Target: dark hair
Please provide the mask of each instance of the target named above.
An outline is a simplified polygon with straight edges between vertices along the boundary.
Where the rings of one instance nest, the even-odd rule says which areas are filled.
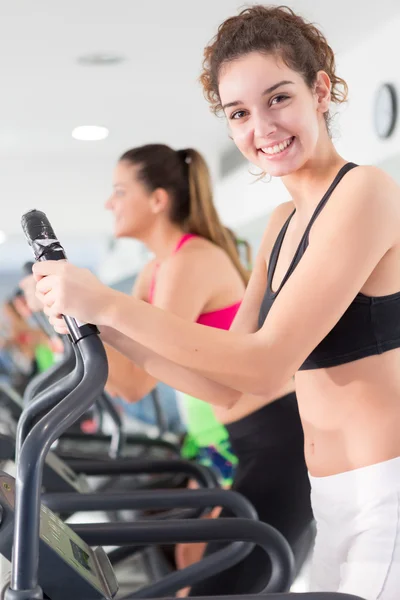
[[[215,114],[222,109],[218,90],[219,76],[222,66],[244,55],[254,52],[278,55],[288,67],[302,75],[307,85],[312,88],[315,83],[318,71],[325,71],[331,80],[331,98],[334,103],[346,102],[348,90],[346,82],[335,74],[335,56],[325,37],[317,27],[300,16],[295,14],[292,9],[286,6],[266,6],[256,5],[243,10],[236,16],[229,18],[220,25],[216,35],[204,51],[203,71],[200,77],[206,99],[211,105],[211,109]]]
[[[171,204],[169,216],[172,222],[181,226],[185,231],[204,237],[223,249],[228,255],[245,283],[249,282],[249,274],[240,261],[238,250],[231,235],[221,222],[213,201],[211,178],[206,162],[199,152],[190,148],[176,151],[166,145],[160,144],[149,144],[129,150],[122,155],[120,160],[138,167],[137,178],[151,191],[160,188],[165,189],[170,196]]]

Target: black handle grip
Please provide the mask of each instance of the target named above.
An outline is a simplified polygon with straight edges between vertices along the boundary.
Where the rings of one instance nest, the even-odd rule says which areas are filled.
[[[48,260],[64,260],[67,258],[64,250],[57,238],[46,215],[41,211],[34,209],[22,215],[21,223],[23,231],[28,242],[32,248],[37,261]]]

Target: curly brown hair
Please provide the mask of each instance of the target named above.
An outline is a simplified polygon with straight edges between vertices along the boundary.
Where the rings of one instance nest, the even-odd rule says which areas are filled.
[[[348,90],[346,82],[335,74],[335,56],[325,37],[316,26],[295,13],[288,6],[268,6],[256,5],[243,10],[236,16],[229,18],[220,25],[216,35],[204,51],[203,69],[200,79],[206,99],[210,103],[212,112],[217,113],[222,109],[218,88],[221,67],[229,62],[252,52],[278,55],[288,67],[302,75],[307,85],[312,88],[315,83],[318,71],[325,71],[331,80],[331,101],[338,104],[346,101]]]

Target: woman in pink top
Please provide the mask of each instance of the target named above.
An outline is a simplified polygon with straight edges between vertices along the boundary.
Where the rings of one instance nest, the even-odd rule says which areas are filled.
[[[155,256],[143,269],[137,278],[132,292],[134,296],[187,319],[213,327],[228,329],[240,305],[249,276],[248,272],[241,263],[232,235],[222,226],[213,203],[210,178],[206,163],[199,153],[191,149],[176,151],[165,145],[153,144],[132,149],[124,153],[117,164],[114,176],[114,190],[105,207],[112,211],[115,219],[114,234],[117,238],[130,237],[142,241]],[[129,402],[135,402],[150,392],[158,381],[112,348],[107,348],[110,370],[108,390]]]

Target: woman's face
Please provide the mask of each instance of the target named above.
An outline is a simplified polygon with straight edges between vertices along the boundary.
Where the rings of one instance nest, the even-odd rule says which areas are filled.
[[[328,76],[322,72],[318,73],[315,91],[309,88],[300,74],[286,66],[278,56],[253,52],[222,66],[219,78],[219,94],[224,111],[229,123],[231,135],[238,148],[248,160],[272,176],[281,177],[300,169],[311,158],[315,155],[320,133],[326,127],[323,115],[329,108],[330,96],[330,85]]]
[[[131,164],[126,161],[120,161],[117,165],[115,169],[113,181],[113,193],[106,203],[106,209],[111,210],[114,216],[114,235],[118,238],[126,237],[141,238],[153,224],[155,216],[152,206],[152,195],[144,184],[139,180],[138,175],[139,167]]]

